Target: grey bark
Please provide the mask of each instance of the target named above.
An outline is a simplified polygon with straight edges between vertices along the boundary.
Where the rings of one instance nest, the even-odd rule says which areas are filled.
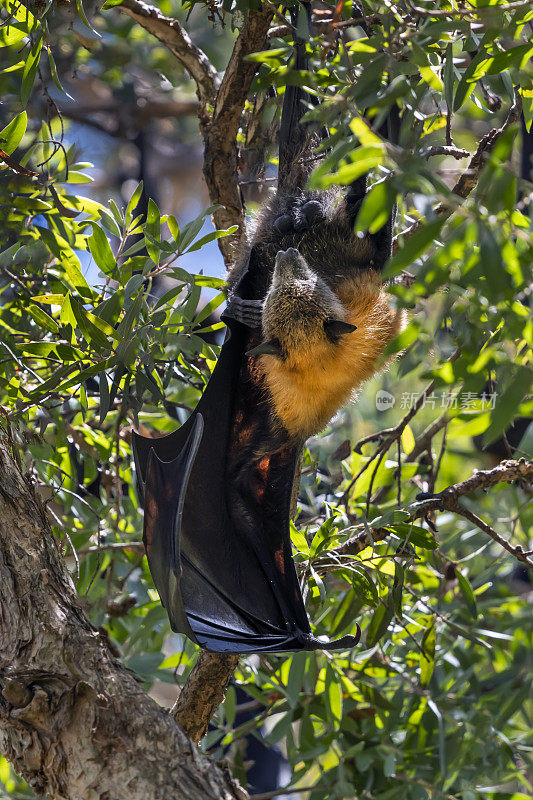
[[[30,478],[22,474],[5,440],[0,439],[0,753],[5,755],[36,793],[60,800],[207,800],[243,798],[247,796],[220,767],[198,750],[169,714],[148,697],[132,675],[113,656],[104,637],[91,625],[64,565],[46,519],[46,511],[34,491]]]

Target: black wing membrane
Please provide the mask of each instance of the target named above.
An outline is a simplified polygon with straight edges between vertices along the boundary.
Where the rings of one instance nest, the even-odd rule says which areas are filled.
[[[201,646],[212,651],[236,653],[346,648],[356,645],[358,637],[348,636],[335,642],[321,641],[312,635],[291,553],[289,518],[292,487],[301,447],[272,441],[265,410],[266,398],[252,360],[245,355],[257,336],[235,320],[228,320],[230,331],[214,371],[195,411],[183,426],[171,435],[153,439],[134,434],[134,450],[139,483],[144,489],[144,540],[151,574],[174,631],[182,633]],[[253,456],[259,442],[265,455]]]

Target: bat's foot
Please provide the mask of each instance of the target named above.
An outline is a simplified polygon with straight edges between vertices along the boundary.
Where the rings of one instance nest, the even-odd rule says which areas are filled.
[[[273,224],[274,228],[279,234],[284,235],[292,233],[302,233],[323,221],[325,217],[322,203],[317,200],[305,200],[305,197],[301,203],[297,203],[291,208],[290,213],[286,213],[276,218]]]
[[[259,300],[245,300],[233,294],[229,299],[223,316],[232,318],[252,329],[260,328],[262,324],[262,320],[263,302]]]

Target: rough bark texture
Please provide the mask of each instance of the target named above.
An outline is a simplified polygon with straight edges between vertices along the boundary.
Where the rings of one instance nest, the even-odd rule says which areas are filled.
[[[239,656],[234,654],[221,654],[202,651],[193,669],[176,702],[170,712],[180,726],[194,742],[198,742],[205,736],[210,721],[224,697],[227,686],[238,664]]]
[[[247,796],[219,767],[197,749],[172,718],[144,693],[134,678],[110,653],[104,638],[89,624],[46,521],[46,514],[28,479],[22,475],[5,442],[0,439],[0,750],[36,792],[60,800],[136,800],[242,798]]]

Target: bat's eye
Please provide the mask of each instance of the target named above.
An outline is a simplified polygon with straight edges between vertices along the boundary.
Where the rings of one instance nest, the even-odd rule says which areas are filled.
[[[341,320],[329,319],[331,320],[325,320],[323,324],[326,335],[332,343],[337,343],[343,335],[353,332],[358,328],[354,325]]]
[[[282,353],[281,347],[279,341],[275,339],[265,341],[248,351],[247,351],[246,355],[252,356],[265,355],[271,355],[281,357]]]

